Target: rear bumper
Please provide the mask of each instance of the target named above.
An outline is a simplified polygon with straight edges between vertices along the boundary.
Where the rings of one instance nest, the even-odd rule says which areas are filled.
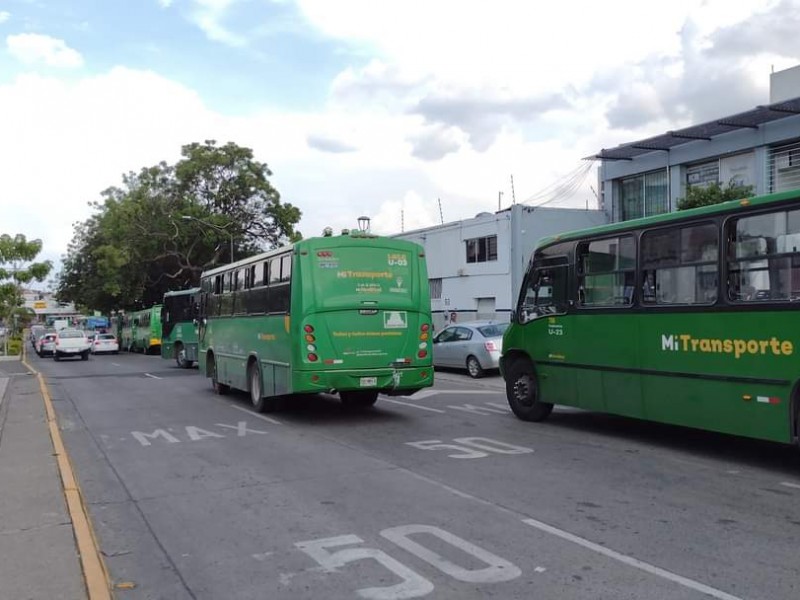
[[[375,390],[388,395],[409,395],[425,387],[433,386],[433,366],[422,367],[369,369],[349,370],[295,370],[294,375],[294,391],[299,393],[335,391]]]

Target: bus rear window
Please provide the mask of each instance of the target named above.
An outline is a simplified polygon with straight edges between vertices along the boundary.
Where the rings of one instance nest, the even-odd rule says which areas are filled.
[[[312,258],[312,275],[318,303],[327,306],[339,304],[343,302],[360,304],[373,300],[409,302],[416,291],[413,285],[413,273],[412,264],[416,257],[408,251],[378,247],[341,247],[333,249],[319,249]]]

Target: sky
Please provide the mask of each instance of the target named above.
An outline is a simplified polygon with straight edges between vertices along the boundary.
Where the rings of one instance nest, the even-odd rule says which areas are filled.
[[[389,234],[467,218],[519,202],[566,207],[597,207],[595,167],[582,160],[605,148],[753,108],[769,101],[769,72],[795,66],[800,59],[800,0],[671,0],[665,3],[631,0],[537,2],[524,0],[134,0],[0,0],[0,232],[43,239],[42,257],[58,262],[73,235],[73,222],[86,220],[104,188],[121,184],[123,174],[165,161],[177,162],[182,145],[211,139],[249,147],[272,171],[271,183],[304,214],[297,228],[307,237],[321,234],[323,227],[355,227],[358,216],[370,216],[374,233]],[[552,189],[577,174],[586,174],[573,195],[553,197]]]

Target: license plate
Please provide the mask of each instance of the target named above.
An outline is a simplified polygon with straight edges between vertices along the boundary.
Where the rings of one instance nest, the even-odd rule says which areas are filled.
[[[377,377],[360,377],[360,387],[375,387],[377,384]]]

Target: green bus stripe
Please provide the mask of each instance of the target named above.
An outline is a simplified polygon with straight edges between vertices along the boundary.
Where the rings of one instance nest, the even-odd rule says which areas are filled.
[[[538,364],[587,370],[637,374],[668,377],[680,377],[690,379],[700,379],[740,383],[785,386],[790,385],[791,380],[733,376],[725,375],[705,374],[670,371],[603,366],[540,360],[535,362]]]

